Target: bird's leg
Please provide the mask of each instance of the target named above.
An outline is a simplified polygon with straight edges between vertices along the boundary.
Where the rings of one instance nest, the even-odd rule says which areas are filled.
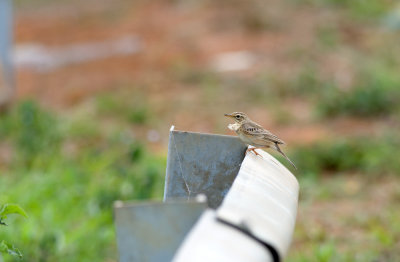
[[[260,156],[263,157],[255,150],[258,148],[252,148],[251,152],[252,150],[254,152],[256,156]]]
[[[248,152],[251,151],[254,153],[255,153],[255,155],[263,157],[256,151],[255,150],[259,148],[253,147],[251,148],[249,148],[247,149],[245,154],[247,155]]]

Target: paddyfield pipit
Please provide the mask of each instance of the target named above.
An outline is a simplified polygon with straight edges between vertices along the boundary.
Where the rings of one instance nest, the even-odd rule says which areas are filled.
[[[248,151],[253,151],[256,155],[260,155],[254,150],[258,149],[262,149],[271,148],[277,151],[285,157],[291,164],[296,170],[297,168],[294,164],[282,151],[279,146],[281,144],[285,144],[285,142],[261,126],[251,120],[245,113],[240,112],[236,112],[229,114],[225,114],[226,117],[234,118],[235,123],[228,126],[228,128],[236,132],[243,143],[253,146],[255,147],[246,150],[246,155]]]

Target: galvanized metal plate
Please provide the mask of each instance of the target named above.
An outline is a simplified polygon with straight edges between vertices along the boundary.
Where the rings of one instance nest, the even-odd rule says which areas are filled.
[[[186,202],[181,201],[177,202],[161,203],[156,202],[152,203],[137,203],[125,204],[118,202],[114,205],[115,221],[120,262],[130,262],[134,261],[149,262],[160,262],[171,261],[175,252],[183,240],[187,233],[196,222],[206,208],[206,202]]]
[[[219,135],[177,131],[172,127],[170,131],[167,166],[165,183],[164,200],[179,198],[189,198],[201,193],[207,196],[209,208],[217,208],[220,204],[228,191],[239,170],[244,157],[244,153],[247,147],[238,138],[233,136]]]

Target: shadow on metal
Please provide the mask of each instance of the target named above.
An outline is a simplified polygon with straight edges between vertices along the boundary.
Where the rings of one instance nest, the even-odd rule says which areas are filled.
[[[174,254],[186,235],[206,208],[206,204],[205,199],[197,201],[180,201],[164,203],[154,202],[123,203],[119,201],[115,202],[114,209],[118,248],[120,257],[119,262],[145,261],[150,262],[160,262],[171,261]]]
[[[237,175],[244,157],[244,153],[247,147],[236,137],[232,136],[195,133],[174,130],[174,126],[172,126],[170,132],[164,196],[164,201],[177,198],[191,198],[201,193],[206,195],[208,200],[208,206],[212,208],[217,208],[221,203],[224,197],[227,193]]]

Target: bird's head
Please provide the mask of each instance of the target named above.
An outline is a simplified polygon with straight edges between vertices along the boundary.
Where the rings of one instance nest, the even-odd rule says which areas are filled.
[[[245,113],[239,112],[234,112],[230,114],[223,114],[227,117],[233,118],[236,121],[234,122],[241,123],[249,119],[247,115]]]

